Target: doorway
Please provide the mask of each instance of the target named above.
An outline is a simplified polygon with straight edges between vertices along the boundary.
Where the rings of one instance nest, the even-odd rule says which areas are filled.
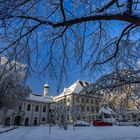
[[[21,125],[21,120],[22,120],[21,116],[17,115],[19,116],[16,116],[14,121],[14,125],[18,125],[17,126]]]
[[[29,126],[29,118],[25,118],[25,126]]]
[[[10,126],[11,118],[9,117],[7,117],[5,121],[5,126]]]

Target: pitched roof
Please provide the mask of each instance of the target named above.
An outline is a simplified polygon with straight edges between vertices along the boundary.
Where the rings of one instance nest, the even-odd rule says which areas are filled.
[[[64,91],[59,95],[56,97],[61,96],[63,96],[71,93],[78,94],[82,91],[84,87],[88,86],[92,83],[90,83],[86,81],[81,80],[77,80],[77,81],[72,84],[72,85],[67,88],[64,88]]]

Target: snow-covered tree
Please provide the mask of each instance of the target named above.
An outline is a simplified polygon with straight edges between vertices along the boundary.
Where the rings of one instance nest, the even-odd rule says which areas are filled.
[[[93,95],[98,94],[102,94],[103,96],[102,100],[102,104],[106,104],[108,105],[115,111],[123,112],[125,110],[139,110],[140,89],[139,87],[140,85],[140,79],[139,70],[133,71],[133,70],[131,71],[126,69],[122,69],[124,70],[114,72],[103,76],[95,82],[96,83],[85,88],[82,92]]]
[[[68,121],[67,119],[68,115],[69,112],[67,107],[66,104],[61,102],[62,103],[56,103],[54,110],[55,112],[55,119],[58,124],[60,127],[64,127],[64,129],[67,129]]]
[[[25,84],[26,70],[26,65],[21,64],[15,61],[10,61],[5,57],[1,57],[0,66],[0,109],[4,108],[9,109],[11,109],[18,106],[18,101],[19,103],[20,99],[24,98],[28,96],[30,91],[29,87]]]

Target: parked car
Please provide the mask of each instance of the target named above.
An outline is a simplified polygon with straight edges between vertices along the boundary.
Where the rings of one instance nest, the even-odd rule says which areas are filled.
[[[79,120],[75,122],[77,123],[74,124],[74,126],[90,126],[90,124],[84,121]]]
[[[104,120],[94,120],[93,123],[94,126],[112,126],[112,123],[103,121]]]

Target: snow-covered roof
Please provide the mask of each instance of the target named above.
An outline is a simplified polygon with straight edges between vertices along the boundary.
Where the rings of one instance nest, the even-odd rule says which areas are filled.
[[[110,114],[114,114],[113,110],[111,108],[107,106],[103,106],[103,108],[102,106],[99,112],[99,113]]]
[[[52,97],[50,96],[44,96],[37,94],[30,94],[28,98],[26,99],[29,100],[39,102],[49,103],[53,103],[54,102]]]
[[[72,84],[72,85],[67,88],[64,88],[64,91],[58,96],[63,96],[71,93],[78,94],[82,91],[84,87],[89,86],[91,83],[85,81],[79,80],[77,80],[77,81]]]

